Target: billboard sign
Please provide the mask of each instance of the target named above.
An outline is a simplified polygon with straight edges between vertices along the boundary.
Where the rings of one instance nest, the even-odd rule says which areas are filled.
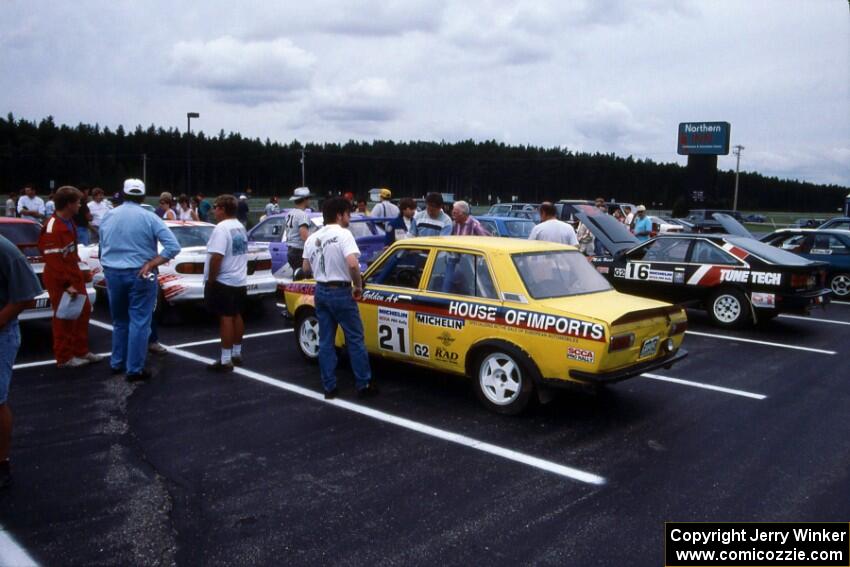
[[[677,152],[680,155],[728,155],[729,151],[731,126],[729,122],[687,122],[679,124]]]

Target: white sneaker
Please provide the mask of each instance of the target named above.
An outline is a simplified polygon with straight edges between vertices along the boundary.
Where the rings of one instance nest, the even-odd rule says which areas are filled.
[[[157,342],[153,343],[150,343],[148,347],[148,351],[155,354],[164,354],[168,352],[168,349],[161,344]]]
[[[87,361],[93,364],[102,361],[106,356],[96,354],[88,351],[88,353],[79,358]]]
[[[58,368],[76,368],[84,366],[90,364],[89,360],[83,358],[73,357],[64,363],[58,364]]]

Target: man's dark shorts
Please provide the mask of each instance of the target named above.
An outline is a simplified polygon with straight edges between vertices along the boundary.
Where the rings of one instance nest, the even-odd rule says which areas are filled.
[[[204,298],[206,307],[212,313],[218,316],[234,316],[242,314],[244,312],[247,300],[247,286],[242,286],[236,287],[223,284],[219,282],[211,282],[207,281],[204,290]]]
[[[302,268],[303,262],[303,249],[291,247],[289,247],[287,251],[287,260],[289,264],[293,271]]]

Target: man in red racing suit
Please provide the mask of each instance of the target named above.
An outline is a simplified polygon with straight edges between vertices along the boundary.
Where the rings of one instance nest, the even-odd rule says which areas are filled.
[[[81,193],[75,187],[63,186],[57,192],[54,199],[56,207],[55,214],[47,219],[39,239],[38,246],[45,260],[45,266],[43,274],[43,285],[48,292],[54,315],[52,325],[54,355],[59,368],[73,368],[99,361],[103,358],[90,352],[88,344],[88,327],[91,311],[91,306],[86,293],[86,276],[79,266],[80,260],[77,251],[77,230],[72,218],[80,208]],[[81,293],[85,302],[80,316],[73,320],[64,320],[56,318],[56,312],[65,291],[74,296]]]

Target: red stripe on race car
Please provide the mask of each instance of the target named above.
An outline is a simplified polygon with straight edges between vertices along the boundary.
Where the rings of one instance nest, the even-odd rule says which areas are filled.
[[[729,252],[733,255],[742,260],[745,260],[750,254],[745,250],[728,243],[723,245],[723,249]]]

